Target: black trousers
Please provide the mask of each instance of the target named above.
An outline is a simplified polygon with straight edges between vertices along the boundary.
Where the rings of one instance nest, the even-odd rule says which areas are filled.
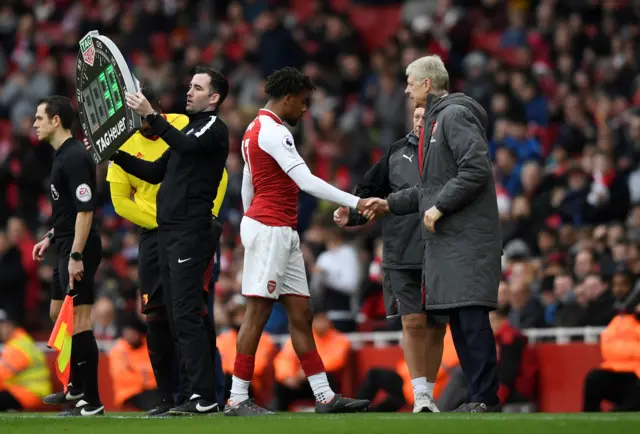
[[[369,371],[357,395],[357,399],[366,399],[372,401],[376,395],[380,390],[385,391],[387,395],[386,399],[372,408],[371,411],[376,412],[396,412],[405,406],[406,402],[403,391],[403,381],[399,374],[393,370],[380,368],[374,368]]]
[[[498,381],[496,343],[489,319],[489,309],[482,307],[471,306],[449,310],[450,326],[453,340],[458,357],[469,386],[469,402],[479,402],[488,405],[496,405],[500,403],[497,394],[499,384]]]
[[[141,411],[148,411],[152,409],[159,404],[162,398],[159,390],[154,389],[152,390],[147,390],[143,392],[132,397],[125,401],[125,404],[130,405]]]
[[[14,396],[7,391],[0,391],[0,413],[9,410],[21,410],[22,408],[21,404],[16,400]]]
[[[184,228],[159,228],[159,245],[161,277],[166,306],[172,333],[176,341],[180,359],[185,371],[186,381],[185,385],[187,390],[211,402],[217,402],[216,395],[215,368],[212,355],[210,337],[203,326],[203,314],[208,311],[202,293],[210,278],[213,267],[213,260],[222,227],[215,218],[210,224],[194,224]]]
[[[597,412],[601,411],[601,404],[604,399],[616,405],[613,411],[640,411],[640,380],[634,373],[626,372],[618,372],[600,369],[595,369],[590,371],[585,380],[584,388],[583,411],[588,412]]]

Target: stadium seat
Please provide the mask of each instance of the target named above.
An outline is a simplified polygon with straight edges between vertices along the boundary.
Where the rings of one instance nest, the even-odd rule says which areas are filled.
[[[313,2],[318,0],[292,0],[290,3],[291,8],[292,8],[295,15],[299,22],[305,22],[309,18],[313,11]]]
[[[167,33],[155,33],[150,36],[150,41],[152,49],[153,57],[157,62],[164,62],[168,61],[170,57],[169,46],[169,39]]]
[[[12,125],[10,120],[2,119],[0,119],[0,140],[3,139],[8,139],[11,137],[12,131]]]
[[[329,2],[332,9],[334,11],[338,13],[347,13],[349,8],[353,6],[351,0],[330,0]]]
[[[359,5],[353,5],[349,10],[350,19],[353,25],[358,31],[368,49],[373,50],[380,48],[388,41],[391,36],[395,34],[401,22],[401,5],[377,6],[378,7]]]
[[[488,52],[491,55],[496,55],[499,50],[500,42],[502,34],[499,32],[473,32],[471,40],[471,45],[474,50],[479,50]]]

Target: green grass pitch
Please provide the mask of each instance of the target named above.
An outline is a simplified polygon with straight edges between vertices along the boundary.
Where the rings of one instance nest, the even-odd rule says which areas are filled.
[[[219,415],[188,418],[184,417],[148,419],[139,414],[125,413],[112,413],[100,418],[58,418],[51,414],[12,413],[0,415],[0,434],[44,434],[53,433],[76,434],[197,434],[201,433],[212,434],[222,433],[227,434],[338,434],[347,433],[370,434],[402,434],[406,433],[445,434],[453,433],[468,434],[623,434],[640,433],[640,413],[630,414],[611,413],[599,414],[424,414],[413,415],[409,413],[393,414],[372,413],[348,415],[337,415],[293,414],[285,413],[267,417],[233,418]]]

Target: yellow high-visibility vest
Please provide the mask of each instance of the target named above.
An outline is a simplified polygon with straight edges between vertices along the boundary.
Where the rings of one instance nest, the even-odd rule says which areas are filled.
[[[9,348],[14,348],[25,354],[30,363],[29,368],[16,373],[17,374],[5,382],[6,386],[19,386],[29,391],[38,396],[43,397],[52,393],[50,378],[50,374],[45,361],[45,357],[43,353],[37,346],[34,340],[23,330],[17,330],[12,337],[6,344],[5,351]]]

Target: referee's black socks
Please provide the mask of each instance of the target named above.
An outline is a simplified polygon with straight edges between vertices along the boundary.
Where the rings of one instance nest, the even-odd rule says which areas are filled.
[[[73,344],[74,340],[72,340],[72,345],[70,373],[70,377],[68,387],[68,392],[73,395],[77,395],[83,392],[83,385],[82,376],[78,369],[77,360],[77,351],[74,351],[75,347]]]
[[[98,370],[99,352],[96,340],[92,330],[88,330],[74,335],[72,339],[72,358],[77,368],[77,372],[82,381],[84,396],[83,400],[92,405],[99,406],[101,405],[98,388]]]

